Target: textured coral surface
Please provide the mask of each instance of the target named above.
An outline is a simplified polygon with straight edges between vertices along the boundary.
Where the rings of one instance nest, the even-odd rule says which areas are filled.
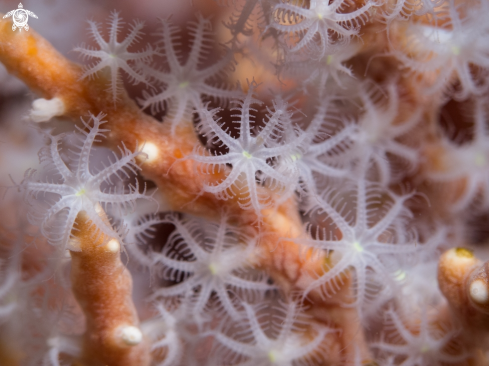
[[[384,366],[489,365],[489,115],[489,0],[314,0],[74,1],[26,1],[22,4],[7,0],[0,4],[0,190],[0,365],[85,366],[266,366]]]

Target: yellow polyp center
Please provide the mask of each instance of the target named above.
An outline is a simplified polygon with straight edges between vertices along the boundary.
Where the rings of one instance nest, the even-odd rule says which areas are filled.
[[[277,360],[277,353],[275,351],[271,351],[268,353],[268,357],[271,363],[275,363]]]
[[[252,157],[252,155],[246,151],[243,151],[243,156],[249,159],[253,158]]]
[[[333,263],[334,261],[332,257],[334,253],[332,250],[331,252],[326,255],[324,259],[323,266],[326,272],[330,270],[329,269],[333,267]]]
[[[455,249],[455,252],[458,257],[473,258],[474,256],[473,252],[471,250],[464,248],[459,247]]]
[[[329,65],[331,64],[333,60],[333,56],[332,55],[328,55],[326,59],[326,64]]]
[[[421,353],[427,353],[430,349],[431,348],[427,345],[423,345],[420,350]]]
[[[372,16],[376,15],[377,11],[377,8],[373,7],[374,8],[371,8],[368,10],[371,16]]]
[[[402,270],[399,270],[395,272],[395,280],[399,281],[399,282],[404,280],[407,276],[406,272]]]
[[[181,82],[179,85],[179,88],[183,88],[182,89],[187,87],[189,85],[189,81],[183,81],[185,82]]]
[[[355,243],[354,241],[353,247],[359,252],[363,252],[364,249],[363,248],[359,242],[357,240]]]
[[[301,157],[301,154],[297,153],[292,155],[291,156],[291,157],[293,161],[297,161],[297,160],[301,159],[302,155]]]
[[[79,190],[76,194],[76,196],[81,196],[85,194],[86,192],[85,188],[83,188]]]
[[[476,166],[481,167],[485,166],[487,162],[486,157],[485,158],[484,154],[478,153],[475,158],[475,162]]]
[[[216,264],[212,263],[209,265],[209,269],[211,273],[211,274],[216,275],[218,273],[218,269]]]
[[[366,137],[367,142],[373,145],[377,143],[379,140],[380,134],[383,132],[378,130],[372,130],[367,133],[367,139]]]
[[[451,49],[452,53],[457,56],[460,55],[461,49],[460,51],[460,47],[454,46],[452,46]]]

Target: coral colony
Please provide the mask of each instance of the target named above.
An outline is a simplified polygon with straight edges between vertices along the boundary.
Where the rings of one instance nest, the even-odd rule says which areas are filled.
[[[31,19],[30,30],[11,31],[15,16],[0,17],[0,63],[26,85],[12,83],[1,69],[0,179],[3,192],[0,227],[0,365],[154,366],[268,366],[384,366],[489,365],[489,260],[488,248],[489,170],[489,0],[234,0],[227,2],[196,0],[180,4],[187,18],[150,13],[155,19],[127,20],[129,12],[105,12],[105,23],[88,20],[89,35],[74,42],[66,55],[35,31],[44,18]]]

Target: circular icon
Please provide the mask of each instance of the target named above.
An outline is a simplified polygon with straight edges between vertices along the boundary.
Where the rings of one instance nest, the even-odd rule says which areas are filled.
[[[19,31],[21,31],[23,27],[27,32],[29,29],[29,27],[27,23],[28,21],[29,16],[36,18],[38,18],[34,13],[28,10],[24,9],[23,10],[23,5],[19,2],[18,8],[9,12],[3,16],[4,19],[8,17],[12,17],[13,21],[12,30],[15,31],[18,27]]]
[[[27,24],[28,20],[28,16],[27,12],[23,9],[16,9],[13,15],[13,21],[16,26],[20,28],[22,28]]]

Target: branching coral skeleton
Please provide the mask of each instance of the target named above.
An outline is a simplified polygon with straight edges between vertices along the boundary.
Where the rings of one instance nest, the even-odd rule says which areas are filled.
[[[129,50],[142,36],[143,22],[135,21],[122,42],[117,37],[123,26],[118,12],[112,12],[108,42],[92,20],[89,27],[99,50],[75,49],[83,55],[100,60],[85,68],[68,60],[33,30],[13,33],[11,19],[0,20],[0,62],[41,96],[24,112],[48,140],[39,153],[42,169],[29,169],[17,188],[23,193],[2,203],[0,231],[0,364],[147,366],[237,365],[432,366],[450,364],[468,366],[486,366],[489,346],[489,264],[461,245],[469,245],[485,230],[471,226],[472,216],[484,217],[487,203],[468,205],[487,196],[487,121],[485,104],[489,70],[487,59],[487,0],[460,1],[266,0],[229,1],[236,10],[216,7],[213,1],[195,0],[199,9],[216,12],[213,19],[200,15],[179,35],[178,20],[161,13],[160,42],[137,53]],[[470,134],[458,146],[440,133],[440,119],[451,112],[445,101],[473,106]],[[260,67],[262,81],[242,62],[233,62],[245,43],[250,56],[258,50],[268,57],[255,57],[256,62],[275,62]],[[119,68],[133,81],[151,86],[143,92],[122,89]],[[28,152],[28,143],[6,132],[5,136]],[[217,54],[217,38],[232,46],[222,55]],[[9,151],[0,143],[1,155],[15,160],[18,149]],[[164,112],[163,122],[142,111]],[[439,199],[440,181],[451,199]],[[154,212],[144,201],[159,201]],[[98,144],[119,152],[107,155]],[[24,170],[23,163],[8,169]],[[250,16],[256,8],[259,20]]]

